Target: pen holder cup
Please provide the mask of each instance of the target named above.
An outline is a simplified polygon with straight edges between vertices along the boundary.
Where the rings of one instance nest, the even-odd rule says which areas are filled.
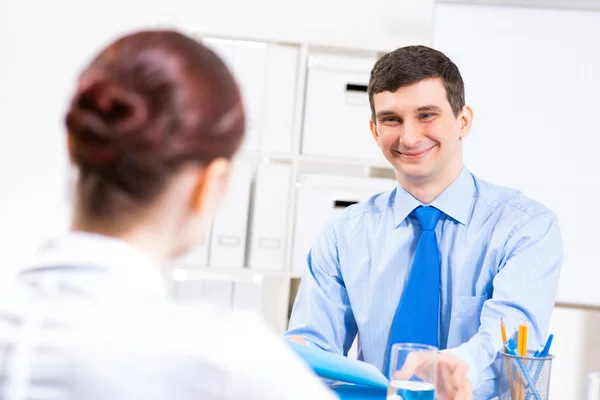
[[[504,353],[500,353],[501,359],[501,370],[499,386],[499,400],[548,400],[550,383],[552,362],[554,355],[550,355],[546,357],[533,357],[533,353],[528,353],[528,356],[514,356]]]

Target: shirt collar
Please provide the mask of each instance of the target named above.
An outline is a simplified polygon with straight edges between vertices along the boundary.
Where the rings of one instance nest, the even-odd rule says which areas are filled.
[[[465,166],[452,184],[435,199],[430,204],[458,222],[464,225],[467,223],[469,215],[471,211],[475,189],[473,178],[470,172]],[[393,209],[394,215],[394,227],[397,228],[410,214],[416,208],[424,204],[415,198],[400,185],[397,185]]]
[[[99,272],[103,274],[111,286],[139,292],[156,292],[164,295],[167,293],[166,282],[161,272],[160,266],[148,254],[124,241],[116,238],[86,232],[74,231],[47,243],[43,247],[31,264],[20,272],[29,275],[55,268],[75,268],[81,273],[88,271]]]

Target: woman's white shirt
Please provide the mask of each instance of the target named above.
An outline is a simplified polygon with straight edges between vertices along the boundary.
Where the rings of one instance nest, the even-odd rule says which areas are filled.
[[[81,400],[196,399],[333,399],[337,398],[313,372],[254,313],[232,312],[204,302],[176,302],[171,299],[160,267],[147,254],[118,239],[82,232],[73,232],[44,246],[31,265],[23,269],[13,291],[0,297],[0,398],[7,400],[34,399],[76,399]]]

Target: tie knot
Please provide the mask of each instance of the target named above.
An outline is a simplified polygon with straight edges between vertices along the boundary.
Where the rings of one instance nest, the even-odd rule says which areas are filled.
[[[441,211],[433,207],[426,206],[420,206],[415,209],[415,213],[421,227],[421,231],[431,231],[435,230],[435,228],[441,216]]]

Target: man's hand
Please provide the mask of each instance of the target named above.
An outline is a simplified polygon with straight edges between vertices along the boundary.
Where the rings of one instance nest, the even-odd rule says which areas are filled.
[[[455,357],[448,354],[442,353],[437,353],[437,368],[435,371],[435,377],[430,376],[434,372],[430,365],[435,361],[436,354],[415,352],[410,354],[401,370],[395,373],[396,379],[404,380],[408,380],[415,375],[425,381],[435,381],[437,398],[441,400],[473,400],[473,394],[472,384],[466,376],[468,365],[463,361]]]

